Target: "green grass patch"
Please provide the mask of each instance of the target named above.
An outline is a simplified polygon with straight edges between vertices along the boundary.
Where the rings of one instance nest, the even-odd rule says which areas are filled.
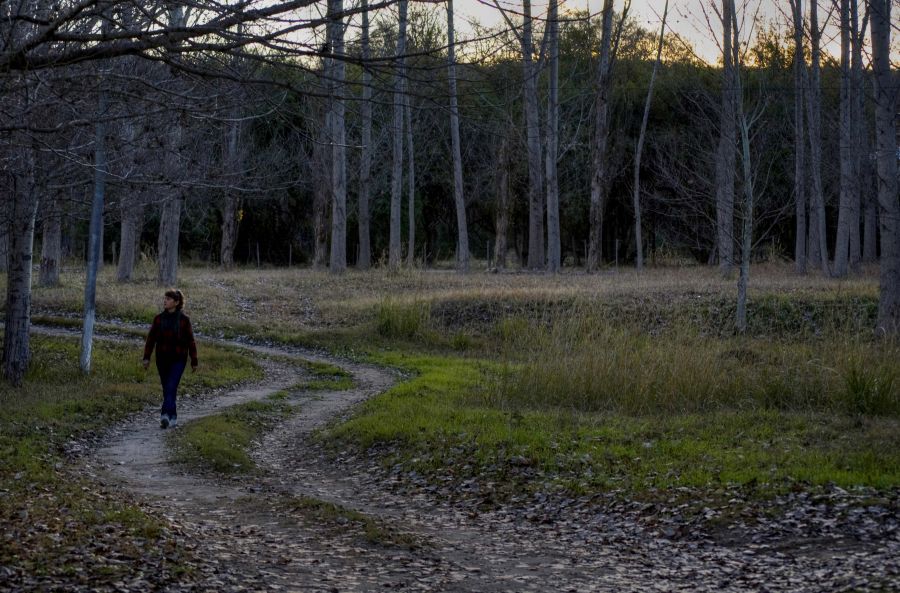
[[[814,407],[825,400],[817,399],[797,408],[729,400],[695,410],[693,406],[658,407],[618,405],[584,405],[584,401],[535,405],[531,399],[497,401],[497,380],[510,372],[503,364],[468,359],[389,353],[376,357],[379,362],[412,371],[414,377],[364,404],[354,418],[330,430],[324,438],[361,447],[388,446],[387,465],[398,464],[441,482],[477,478],[511,494],[557,488],[578,493],[614,489],[633,494],[682,486],[698,487],[755,484],[759,493],[770,493],[799,484],[893,488],[900,485],[900,423],[896,416],[851,413],[840,406]]]
[[[185,553],[159,523],[118,492],[106,492],[88,479],[74,474],[64,452],[69,443],[87,438],[149,405],[156,406],[162,401],[159,380],[154,370],[144,371],[140,365],[141,345],[98,340],[94,342],[91,374],[83,374],[78,365],[80,342],[77,338],[48,337],[37,334],[31,336],[32,361],[22,387],[16,389],[0,382],[0,397],[5,411],[0,417],[0,525],[0,564],[34,575],[68,574],[74,571],[89,575],[96,587],[125,577],[133,571],[131,563],[106,563],[108,549],[115,549],[122,559],[146,559],[167,567],[163,573],[175,575],[183,570],[178,559]],[[257,365],[233,350],[201,345],[202,371],[185,375],[180,392],[185,396],[260,376]]]
[[[281,401],[271,399],[267,401],[253,401],[233,406],[220,414],[205,417],[184,424],[169,437],[173,450],[173,461],[195,468],[201,468],[227,474],[241,474],[254,472],[256,467],[249,455],[249,449],[259,436],[290,414],[291,406]]]

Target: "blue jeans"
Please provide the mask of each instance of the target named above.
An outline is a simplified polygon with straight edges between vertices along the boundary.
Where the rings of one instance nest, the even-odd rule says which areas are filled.
[[[161,410],[161,414],[167,415],[171,419],[175,419],[177,415],[176,407],[177,389],[187,364],[186,361],[166,361],[160,362],[157,358],[157,368],[160,376],[163,392],[163,402]]]

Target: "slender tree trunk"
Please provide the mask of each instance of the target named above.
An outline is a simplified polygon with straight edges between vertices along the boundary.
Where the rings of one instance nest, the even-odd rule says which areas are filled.
[[[234,190],[227,190],[222,200],[221,211],[222,220],[220,250],[220,262],[223,268],[230,269],[234,266],[234,251],[236,244],[240,218],[241,201]],[[240,154],[241,126],[238,112],[232,114],[233,121],[226,123],[225,154],[224,160],[228,173],[233,174],[239,173],[243,168],[242,158]]]
[[[793,64],[794,76],[794,188],[796,222],[795,231],[795,271],[804,276],[807,272],[807,242],[806,165],[806,144],[804,121],[804,103],[805,71],[806,67],[804,54],[802,0],[791,0],[794,30],[794,60]]]
[[[542,150],[540,138],[540,119],[537,89],[538,69],[533,57],[533,26],[530,0],[523,0],[523,27],[521,41],[523,61],[523,97],[525,116],[529,180],[529,219],[528,268],[534,270],[543,268],[545,255],[544,245],[543,200]]]
[[[408,0],[399,0],[399,11],[398,37],[396,51],[396,69],[393,102],[393,146],[389,247],[389,268],[393,270],[399,269],[401,262],[401,217],[403,154],[403,131],[405,83],[405,73],[404,69],[406,46]]]
[[[874,191],[875,187],[873,176],[872,166],[868,157],[871,150],[869,135],[863,132],[861,139],[860,157],[861,169],[861,183],[862,187],[861,196],[863,200],[863,227],[862,250],[862,261],[866,263],[874,263],[877,258],[877,225],[878,201]],[[862,126],[865,127],[865,119]]]
[[[870,0],[870,14],[876,123],[876,154],[877,194],[880,207],[881,245],[880,294],[877,333],[896,339],[900,334],[900,195],[898,191],[897,143],[897,124],[896,117],[897,93],[896,78],[891,66],[891,23],[890,16],[892,0]]]
[[[559,76],[559,37],[558,0],[550,0],[548,12],[547,28],[550,70],[549,82],[546,131],[547,135],[546,143],[547,217],[547,272],[558,273],[561,267],[561,250],[558,169],[559,116],[559,100],[558,96]]]
[[[749,123],[744,110],[739,48],[738,25],[734,3],[734,0],[724,0],[729,6],[729,13],[732,20],[732,61],[736,117],[740,134],[744,197],[742,207],[741,261],[738,285],[738,300],[736,310],[736,327],[741,334],[747,331],[747,297],[753,241],[754,193],[749,134]]]
[[[822,179],[821,134],[821,96],[820,73],[821,51],[820,47],[821,29],[818,22],[817,2],[812,1],[810,7],[811,62],[807,99],[807,136],[810,144],[809,161],[811,179],[812,203],[815,207],[815,215],[810,217],[811,225],[815,223],[815,231],[810,227],[810,241],[815,240],[816,245],[815,252],[810,248],[810,254],[818,256],[813,261],[817,261],[826,276],[830,276],[829,254],[827,246],[827,237],[824,192]]]
[[[107,95],[105,89],[101,89],[99,93],[98,121],[95,127],[94,184],[90,222],[87,264],[84,297],[84,314],[80,356],[80,365],[82,372],[89,373],[91,369],[93,336],[96,311],[96,284],[100,261],[102,257],[102,231],[107,169],[106,125],[103,119],[106,115],[107,107]]]
[[[61,255],[61,202],[57,199],[53,199],[44,215],[43,226],[42,249],[39,276],[39,285],[47,287],[58,286],[60,277]]]
[[[502,139],[497,153],[495,174],[496,184],[496,193],[497,197],[495,219],[495,242],[494,246],[495,260],[495,268],[499,271],[506,269],[506,256],[508,249],[507,237],[509,218],[509,182],[510,174],[509,169],[510,165],[508,156],[509,144],[509,139],[507,135]]]
[[[221,208],[222,224],[221,228],[220,259],[221,266],[227,270],[232,268],[234,264],[234,251],[236,246],[240,219],[239,218],[241,210],[241,200],[236,196],[232,194],[228,194],[223,199]]]
[[[855,178],[850,203],[850,210],[849,265],[851,270],[858,270],[861,259],[861,246],[860,229],[861,205],[864,175],[863,152],[862,154],[866,126],[864,112],[863,67],[862,49],[864,33],[860,28],[858,0],[851,0],[851,27],[852,31],[851,46],[851,85],[853,101],[851,115],[853,150],[853,166],[855,173]]]
[[[32,268],[35,223],[38,204],[35,180],[35,154],[33,148],[25,148],[24,172],[12,192],[11,217],[8,232],[8,258],[3,355],[3,374],[10,383],[17,387],[21,385],[30,362],[30,327]]]
[[[359,252],[357,267],[361,270],[368,270],[371,264],[370,216],[369,201],[371,179],[372,137],[372,96],[371,75],[368,64],[371,54],[369,36],[369,25],[368,0],[361,0],[361,15],[362,21],[361,44],[362,58],[364,63],[362,70],[362,99],[360,108],[361,116],[361,150],[359,176],[358,207]]]
[[[344,52],[344,31],[342,15],[343,9],[343,0],[328,0],[329,14],[328,30],[332,55],[339,56],[331,59],[331,95],[330,108],[332,112],[330,120],[332,157],[331,162],[332,222],[330,269],[331,274],[342,274],[347,268],[346,250],[346,156],[344,87],[345,69],[344,62],[340,57]]]
[[[316,182],[313,191],[313,223],[314,243],[313,266],[315,270],[324,270],[328,261],[328,212],[329,200],[332,193],[330,188],[331,180],[330,168],[331,151],[326,141],[330,127],[329,117],[327,115],[325,125],[313,147],[313,162],[315,169],[313,173],[313,178]]]
[[[407,173],[408,199],[407,203],[408,215],[408,243],[407,264],[411,269],[415,264],[415,230],[416,226],[415,205],[415,191],[416,185],[415,162],[414,154],[415,150],[414,140],[412,126],[412,109],[411,104],[412,98],[408,96],[405,107],[405,127],[408,161]]]
[[[448,84],[450,96],[450,111],[451,145],[453,166],[454,199],[457,222],[457,270],[466,273],[469,269],[469,251],[466,210],[463,186],[463,180],[460,133],[459,128],[459,113],[457,99],[457,84],[455,64],[455,36],[453,0],[448,0],[447,9],[448,33]]]
[[[808,226],[807,255],[808,265],[817,268],[821,268],[821,245],[819,239],[818,210],[813,198],[808,201]]]
[[[636,257],[636,267],[639,271],[643,269],[644,263],[642,223],[641,218],[641,199],[640,171],[642,154],[652,101],[655,81],[657,73],[661,60],[669,1],[665,0],[656,57],[652,71],[639,134],[636,147],[633,182],[633,204],[635,215],[635,235]]]
[[[719,259],[719,269],[723,275],[729,275],[733,269],[734,259],[734,232],[733,228],[734,206],[736,128],[735,123],[735,111],[736,95],[732,45],[733,41],[731,11],[734,5],[728,0],[723,0],[723,75],[719,138],[716,161],[716,197],[717,235]]]
[[[611,59],[613,8],[613,0],[604,0],[603,10],[600,55],[598,70],[594,133],[589,222],[588,256],[585,269],[589,272],[596,272],[601,264],[603,215],[608,187],[608,163],[609,99],[611,80]]]
[[[840,90],[840,196],[833,271],[834,277],[845,277],[848,272],[850,232],[852,222],[852,207],[851,202],[856,189],[856,171],[854,165],[854,135],[853,119],[854,100],[851,82],[851,51],[850,0],[840,0],[841,73]]]

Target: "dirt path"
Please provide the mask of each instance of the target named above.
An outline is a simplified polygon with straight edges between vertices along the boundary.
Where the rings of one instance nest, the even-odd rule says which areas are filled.
[[[589,591],[900,591],[900,518],[879,507],[840,512],[843,494],[831,505],[812,500],[792,510],[797,538],[768,538],[764,526],[752,525],[729,545],[697,533],[675,537],[665,526],[648,522],[633,506],[616,509],[589,504],[587,500],[543,501],[487,512],[448,503],[425,488],[408,489],[409,476],[390,476],[372,459],[328,455],[310,441],[311,432],[352,411],[354,405],[387,389],[399,379],[389,370],[298,350],[236,344],[253,352],[266,373],[262,381],[211,398],[183,399],[179,404],[180,425],[236,404],[265,397],[296,384],[304,371],[284,361],[285,356],[325,362],[344,368],[354,376],[354,388],[341,391],[291,393],[297,411],[264,438],[252,454],[262,472],[229,480],[190,473],[169,463],[165,431],[158,429],[158,410],[149,410],[112,429],[103,447],[83,460],[85,471],[103,483],[125,488],[155,515],[164,518],[164,528],[192,555],[189,574],[175,575],[176,567],[162,566],[151,581],[168,583],[165,591],[300,591],[304,592],[433,591],[464,592]],[[334,517],[320,521],[302,502],[314,499],[338,504],[368,516],[383,532],[370,542],[355,521]],[[118,584],[121,591],[148,591],[146,576],[138,574],[132,582]]]

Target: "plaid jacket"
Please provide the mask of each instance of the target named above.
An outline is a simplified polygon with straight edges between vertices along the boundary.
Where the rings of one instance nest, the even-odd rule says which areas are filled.
[[[157,363],[161,360],[178,361],[186,361],[189,355],[192,366],[197,366],[198,362],[196,345],[190,319],[183,312],[180,315],[178,332],[163,328],[163,314],[161,313],[154,318],[146,342],[144,352],[144,360],[149,360],[154,348],[156,349]]]

